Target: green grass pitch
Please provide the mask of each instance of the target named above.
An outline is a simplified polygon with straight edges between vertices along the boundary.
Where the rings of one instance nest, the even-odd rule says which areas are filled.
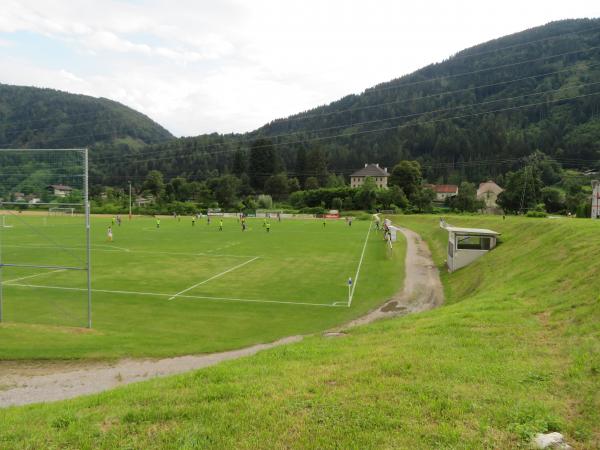
[[[271,220],[271,231],[267,232],[261,219],[248,219],[248,229],[243,233],[237,219],[223,219],[223,230],[219,232],[219,219],[213,217],[209,226],[205,217],[193,226],[191,217],[161,218],[159,230],[153,218],[124,219],[121,226],[113,225],[114,241],[108,242],[107,229],[111,222],[110,217],[92,217],[92,244],[93,330],[86,330],[87,306],[85,271],[4,267],[4,322],[0,327],[0,359],[109,358],[128,356],[162,356],[226,350],[295,334],[316,332],[357,317],[393,295],[402,286],[404,250],[401,240],[391,252],[368,221],[353,221],[351,228],[343,221],[328,220],[324,226],[322,220]],[[79,217],[8,214],[4,222],[10,226],[1,229],[3,263],[71,266],[80,267],[85,262],[83,218]],[[348,277],[354,278],[364,249],[364,255],[350,308],[348,305]]]

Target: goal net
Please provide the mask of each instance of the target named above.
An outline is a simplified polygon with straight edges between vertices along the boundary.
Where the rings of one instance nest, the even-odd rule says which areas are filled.
[[[52,207],[48,208],[48,215],[66,215],[73,216],[75,212],[75,208],[71,207]]]
[[[87,164],[87,149],[0,149],[0,322],[36,323],[79,327],[90,326],[89,306],[91,302],[90,271],[89,220]]]

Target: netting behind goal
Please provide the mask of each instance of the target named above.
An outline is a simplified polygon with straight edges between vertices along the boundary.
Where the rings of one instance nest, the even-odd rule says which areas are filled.
[[[89,249],[88,230],[89,212],[86,207],[87,189],[87,149],[0,149],[0,291],[1,321],[6,322],[37,323],[79,327],[88,325]]]
[[[75,212],[75,208],[69,207],[52,207],[48,209],[48,214],[51,215],[66,215],[73,216]]]

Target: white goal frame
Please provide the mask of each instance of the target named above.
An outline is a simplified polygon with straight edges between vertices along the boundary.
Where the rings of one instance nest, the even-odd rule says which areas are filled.
[[[72,216],[74,216],[75,210],[75,208],[71,207],[53,207],[48,209],[48,215],[53,215],[64,214]]]
[[[36,203],[28,206],[51,206],[55,209],[70,209],[73,213],[74,207],[83,207],[85,218],[85,234],[86,244],[85,249],[86,257],[83,265],[75,267],[56,265],[20,264],[5,262],[2,256],[2,230],[4,228],[4,213],[3,206],[25,205],[23,202],[10,202],[0,201],[0,222],[3,226],[0,229],[0,323],[3,323],[3,267],[35,268],[82,271],[86,271],[87,285],[87,327],[92,329],[92,297],[91,274],[91,249],[90,226],[89,178],[89,157],[87,148],[59,149],[36,149],[32,148],[12,149],[0,149],[0,154],[4,153],[33,152],[69,152],[80,153],[82,158],[83,196],[82,203]]]

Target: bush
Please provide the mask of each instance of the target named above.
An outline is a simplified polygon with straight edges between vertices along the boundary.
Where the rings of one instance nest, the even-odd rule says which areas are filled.
[[[343,205],[343,201],[340,197],[336,197],[332,199],[331,203],[332,209],[339,210],[337,211],[342,210]]]
[[[527,212],[526,217],[540,218],[544,218],[547,217],[547,213],[544,211],[533,210]]]
[[[266,209],[271,209],[273,205],[273,201],[271,196],[262,194],[260,195],[259,195],[257,200],[258,206],[259,208]]]

